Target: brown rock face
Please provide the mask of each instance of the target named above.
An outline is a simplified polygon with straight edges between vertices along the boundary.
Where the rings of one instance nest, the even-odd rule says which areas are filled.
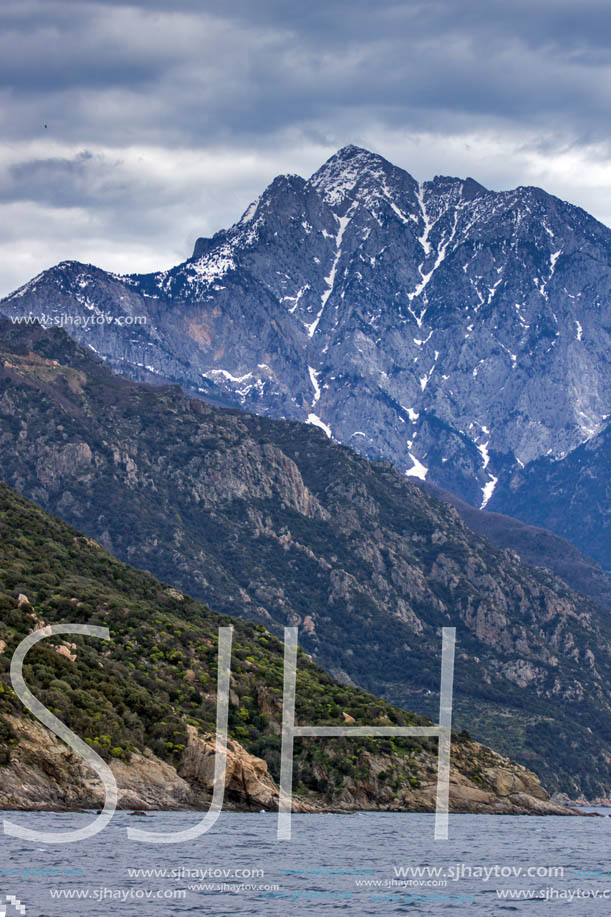
[[[47,810],[51,809],[98,808],[104,804],[104,787],[94,771],[77,755],[45,728],[34,721],[11,717],[5,717],[19,738],[19,742],[11,752],[10,765],[0,768],[0,807],[8,809],[26,809]],[[178,775],[173,767],[153,756],[133,754],[129,763],[116,760],[110,765],[117,781],[119,793],[118,807],[122,809],[178,809],[205,805],[207,799],[198,797],[189,784]]]
[[[0,808],[45,810],[101,807],[104,801],[104,788],[94,771],[85,764],[80,757],[42,726],[30,720],[6,717],[20,739],[12,751],[9,766],[0,768]],[[178,770],[150,753],[132,755],[129,762],[114,759],[110,765],[117,782],[119,794],[118,809],[202,809],[209,805],[213,789],[216,742],[211,736],[199,737],[194,727],[188,727],[189,742]],[[229,740],[228,747],[224,807],[245,810],[278,809],[279,792],[265,761],[247,753],[239,743]],[[297,812],[315,812],[318,806],[294,799],[293,810]]]
[[[254,809],[278,810],[279,788],[269,773],[267,763],[261,759],[249,754],[239,743],[229,739],[227,750],[226,779],[225,791],[227,796],[244,806]],[[215,766],[216,740],[211,736],[200,737],[194,727],[188,726],[189,741],[179,768],[180,775],[190,783],[210,793],[213,789]],[[316,807],[294,800],[293,810],[302,812],[315,811]]]

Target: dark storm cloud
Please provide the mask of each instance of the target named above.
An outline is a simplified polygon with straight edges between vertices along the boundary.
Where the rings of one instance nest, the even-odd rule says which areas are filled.
[[[61,208],[84,207],[113,207],[126,202],[126,197],[130,192],[130,186],[121,173],[121,161],[113,161],[85,150],[70,158],[61,157],[27,160],[9,165],[0,188],[0,202],[7,203],[21,200],[40,203],[47,206]]]
[[[470,171],[491,187],[538,181],[586,206],[601,195],[578,182],[594,175],[609,152],[608,116],[611,90],[611,4],[606,0],[507,0],[377,0],[311,0],[306,4],[275,0],[224,0],[223,4],[196,0],[108,0],[4,0],[0,8],[0,202],[15,237],[12,250],[5,234],[0,236],[0,255],[7,267],[0,283],[4,291],[27,271],[60,257],[84,257],[120,267],[129,256],[129,230],[139,237],[132,247],[139,269],[189,251],[192,234],[211,231],[233,221],[276,171],[309,171],[344,142],[368,144],[423,178],[437,171]],[[37,254],[22,261],[24,247]]]
[[[48,105],[62,132],[90,143],[104,134],[117,139],[121,132],[174,144],[227,139],[247,142],[290,126],[332,123],[339,112],[344,123],[353,114],[394,125],[407,122],[417,127],[435,127],[437,118],[449,116],[466,127],[470,119],[540,119],[549,126],[562,119],[562,128],[590,138],[606,135],[611,57],[606,38],[611,32],[611,7],[607,2],[571,4],[558,0],[501,3],[478,0],[431,2],[343,2],[299,4],[229,0],[221,5],[178,0],[169,14],[166,3],[69,2],[7,3],[0,15],[0,86],[5,88],[14,119],[4,129],[17,135],[34,133]],[[39,100],[34,112],[24,97],[30,94]],[[25,119],[18,117],[19,103],[24,103]]]

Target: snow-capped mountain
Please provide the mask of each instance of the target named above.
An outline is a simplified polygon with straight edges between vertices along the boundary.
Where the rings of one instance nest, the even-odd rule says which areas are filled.
[[[422,183],[374,153],[350,146],[339,151],[307,181],[296,175],[278,176],[232,228],[196,242],[192,259],[170,270],[148,275],[119,276],[69,261],[40,275],[0,303],[0,312],[12,317],[46,314],[107,359],[114,368],[138,379],[171,380],[203,395],[223,395],[252,412],[305,420],[368,456],[387,458],[406,474],[429,479],[475,505],[511,512],[510,480],[521,468],[545,457],[556,462],[599,433],[611,412],[610,330],[611,231],[582,210],[531,186],[493,193],[471,179],[441,177]]]

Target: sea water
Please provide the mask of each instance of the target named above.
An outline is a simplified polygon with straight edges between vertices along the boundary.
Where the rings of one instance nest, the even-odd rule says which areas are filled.
[[[334,915],[339,912],[382,917],[387,914],[502,915],[607,915],[611,910],[611,820],[601,808],[602,817],[522,817],[454,815],[449,818],[449,840],[433,840],[434,817],[426,814],[380,813],[293,815],[291,841],[276,840],[277,819],[273,813],[243,814],[223,812],[210,832],[189,843],[162,845],[128,841],[126,830],[129,826],[158,831],[179,831],[199,821],[201,813],[155,813],[144,819],[120,811],[100,834],[83,843],[48,846],[2,835],[0,863],[0,913],[38,917],[168,917],[191,914],[216,915]],[[68,830],[83,826],[93,816],[82,813],[10,813],[3,814],[20,825],[41,830]]]

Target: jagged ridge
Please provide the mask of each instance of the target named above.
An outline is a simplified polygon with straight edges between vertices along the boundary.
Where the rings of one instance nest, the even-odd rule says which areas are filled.
[[[147,326],[96,325],[87,331],[72,325],[68,331],[104,356],[115,369],[147,381],[174,381],[205,397],[222,393],[251,412],[310,421],[369,457],[390,459],[401,470],[433,481],[477,506],[512,512],[510,485],[521,466],[546,456],[556,461],[599,433],[611,411],[608,306],[611,290],[611,232],[583,211],[533,187],[493,193],[473,180],[438,176],[423,184],[377,155],[353,146],[342,149],[307,181],[297,176],[279,176],[231,229],[197,241],[192,259],[166,272],[120,277],[68,261],[38,277],[1,303],[1,310],[14,317],[45,312],[90,318],[100,310],[114,316],[145,315]],[[594,555],[608,567],[611,561],[595,528]]]

